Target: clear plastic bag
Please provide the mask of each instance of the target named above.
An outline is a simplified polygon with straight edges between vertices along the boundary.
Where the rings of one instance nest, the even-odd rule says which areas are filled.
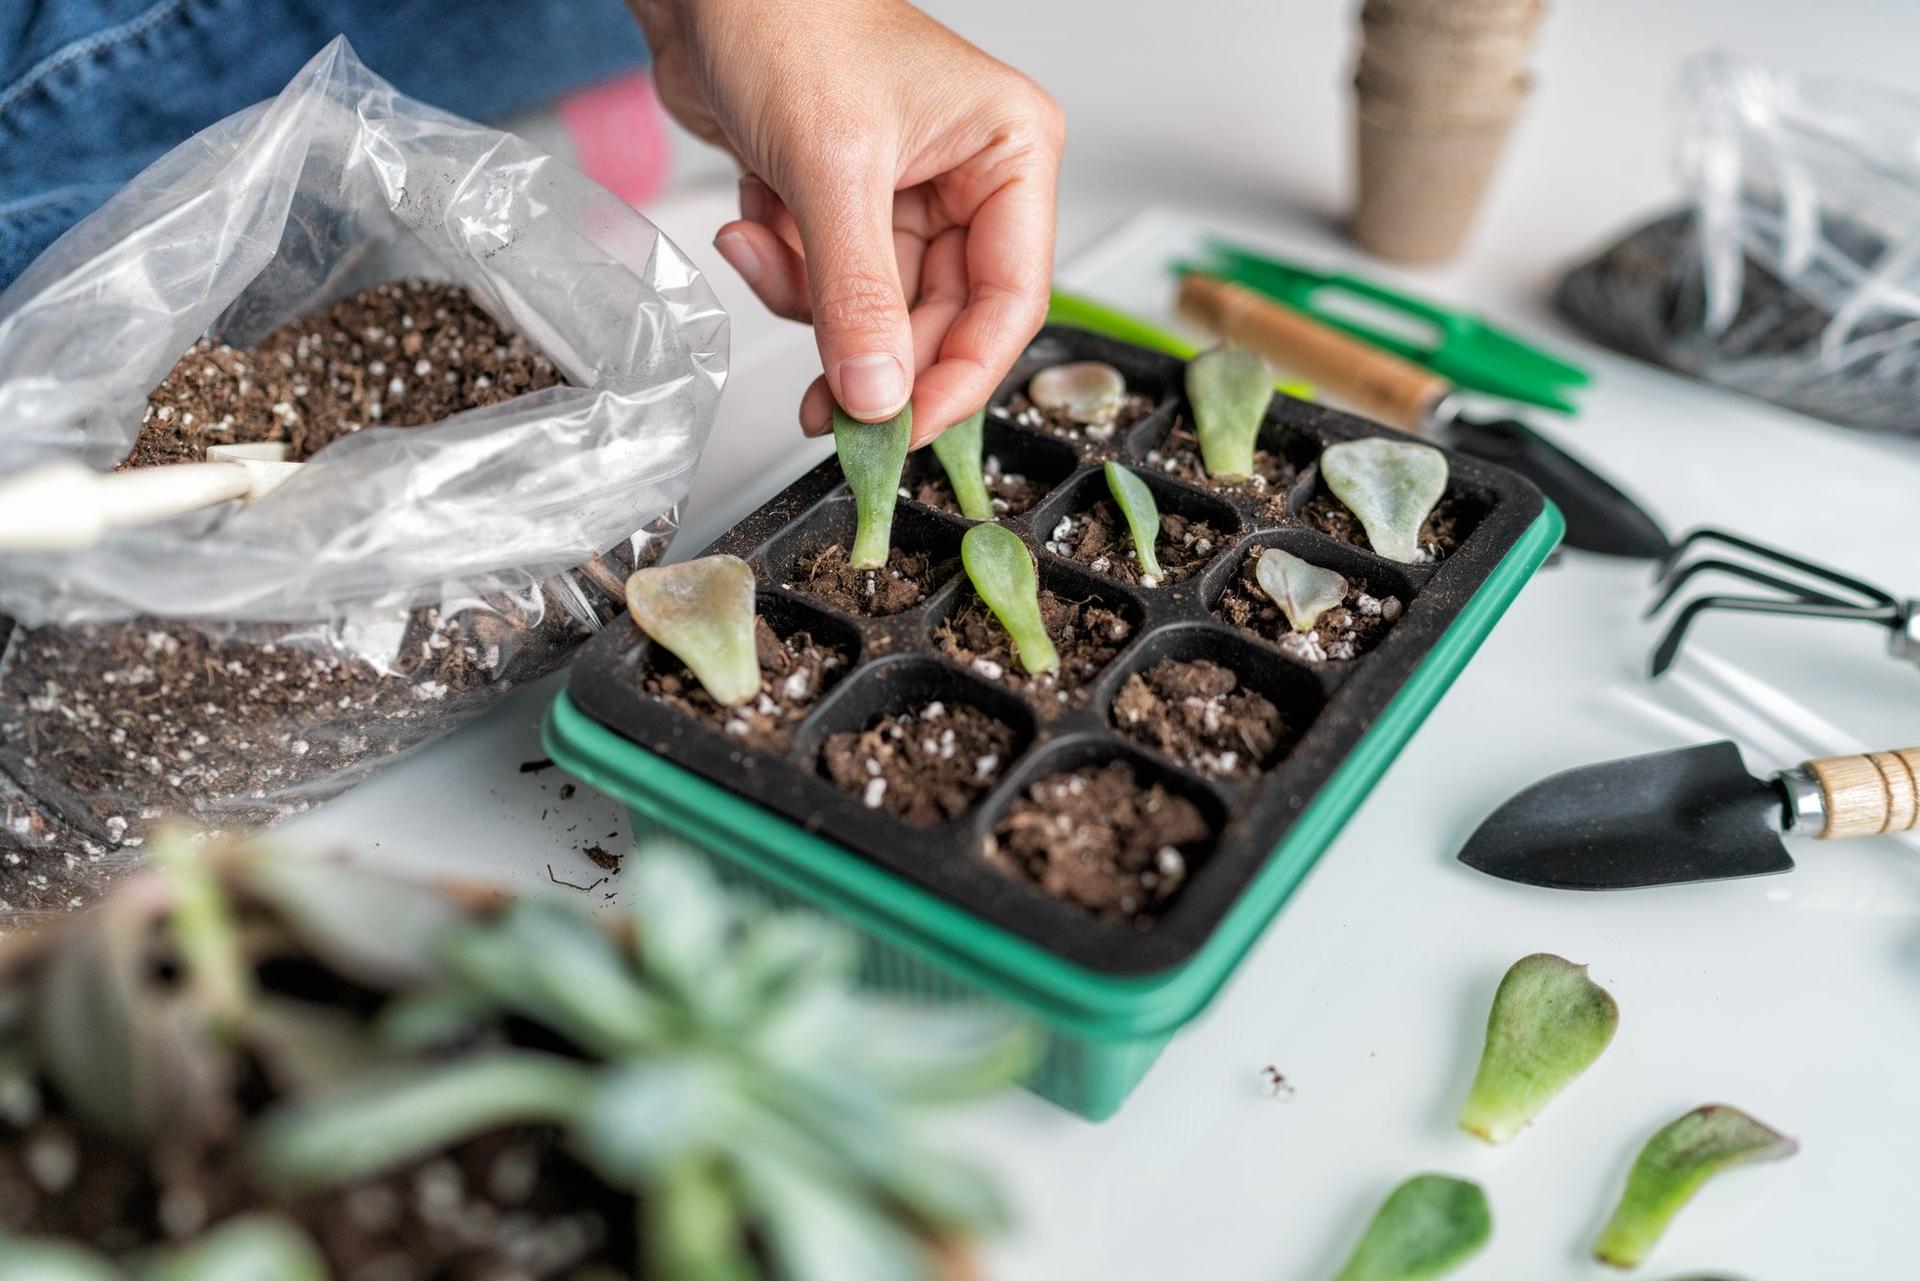
[[[1597,339],[1628,354],[1839,424],[1920,434],[1920,204],[1920,97],[1852,80],[1787,75],[1720,54],[1691,62],[1681,84],[1678,162],[1689,204],[1638,229],[1566,275],[1555,292],[1558,309]]]
[[[484,709],[508,689],[554,668],[618,607],[625,572],[662,554],[715,414],[726,366],[727,318],[698,272],[649,222],[591,181],[519,140],[406,99],[360,64],[342,39],[315,56],[278,97],[230,117],[168,153],[54,245],[0,297],[0,475],[61,455],[108,469],[134,444],[149,392],[203,334],[247,347],[287,322],[376,283],[417,276],[458,285],[557,364],[568,383],[418,428],[365,427],[329,445],[268,499],[121,532],[80,553],[0,556],[0,703],[0,911],[67,905],[170,812],[251,824],[298,811]]]

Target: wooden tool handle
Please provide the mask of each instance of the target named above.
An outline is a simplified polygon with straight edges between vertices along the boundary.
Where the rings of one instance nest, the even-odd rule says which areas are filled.
[[[1819,836],[1830,839],[1904,832],[1920,827],[1920,747],[1825,758],[1807,762],[1805,768],[1819,784],[1825,803],[1826,823]]]
[[[1325,387],[1360,412],[1403,430],[1419,430],[1450,387],[1446,380],[1395,355],[1366,344],[1303,313],[1236,284],[1199,273],[1185,275],[1179,297],[1180,310],[1189,319],[1233,343],[1258,352],[1286,369]]]

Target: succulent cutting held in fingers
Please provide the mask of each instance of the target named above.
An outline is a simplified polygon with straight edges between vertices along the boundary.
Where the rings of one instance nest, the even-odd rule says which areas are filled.
[[[1547,1103],[1589,1067],[1608,1046],[1618,1025],[1618,1007],[1611,996],[1588,977],[1587,968],[1547,953],[1524,957],[1509,969],[1496,993],[1488,1021],[1483,1056],[1459,1122],[1465,1130],[1494,1144],[1504,1143],[1524,1129]]]
[[[1419,536],[1425,521],[1445,494],[1450,474],[1446,456],[1437,449],[1411,441],[1369,437],[1328,446],[1320,455],[1319,468],[1327,487],[1359,520],[1375,553],[1401,563],[1412,563],[1420,557]]]
[[[969,578],[978,594],[1009,634],[1022,667],[1030,674],[1057,671],[1060,657],[1047,633],[1038,598],[1037,574],[1032,554],[1016,534],[997,524],[980,524],[970,529],[962,539],[962,561]]]
[[[1313,564],[1281,548],[1269,547],[1262,551],[1255,565],[1256,578],[1260,587],[1274,602],[1297,633],[1311,632],[1322,614],[1342,604],[1350,587],[1347,579],[1336,572]]]
[[[1196,355],[1186,366],[1186,387],[1193,414],[1195,432],[1206,474],[1217,481],[1239,481],[1253,474],[1258,433],[1274,391],[1275,371],[1255,352],[1222,345]]]
[[[1079,361],[1052,366],[1037,372],[1029,382],[1028,397],[1038,408],[1084,425],[1103,426],[1115,420],[1125,402],[1127,389],[1124,376],[1113,366],[1098,361]]]
[[[721,554],[671,565],[643,569],[631,575],[626,584],[627,605],[636,622],[649,637],[679,658],[721,706],[739,706],[760,692],[761,674],[754,638],[755,588],[753,569],[738,557]]]
[[[836,406],[832,417],[836,451],[856,506],[856,531],[848,562],[855,569],[879,569],[886,564],[891,545],[891,530],[902,472],[912,438],[912,413],[910,405],[889,421],[869,424],[853,418]]]

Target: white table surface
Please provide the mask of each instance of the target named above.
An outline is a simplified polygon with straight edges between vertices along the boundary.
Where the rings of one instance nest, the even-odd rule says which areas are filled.
[[[1891,839],[1806,850],[1792,876],[1609,896],[1558,894],[1493,882],[1451,858],[1479,817],[1525,783],[1561,767],[1735,732],[1757,766],[1800,752],[1920,741],[1920,684],[1863,628],[1728,618],[1703,629],[1710,660],[1655,688],[1643,679],[1645,571],[1574,556],[1538,577],[1211,1008],[1175,1042],[1117,1119],[1095,1127],[1018,1093],[951,1121],[952,1141],[1000,1169],[1022,1211],[1019,1230],[987,1253],[992,1275],[1010,1281],[1318,1278],[1332,1273],[1381,1194],[1418,1169],[1450,1170],[1482,1181],[1495,1207],[1494,1243],[1461,1277],[1510,1279],[1606,1275],[1585,1257],[1637,1146],[1659,1125],[1702,1101],[1735,1102],[1803,1140],[1792,1162],[1730,1174],[1682,1214],[1646,1276],[1709,1272],[1756,1281],[1867,1281],[1910,1271],[1920,1029],[1920,861]],[[1716,44],[1788,65],[1910,81],[1920,10],[1898,0],[1787,4],[1563,0],[1545,23],[1537,96],[1470,251],[1441,271],[1367,270],[1550,336],[1598,373],[1577,423],[1540,425],[1622,476],[1675,526],[1721,522],[1920,593],[1920,447],[1859,436],[1718,393],[1593,349],[1548,314],[1540,295],[1562,264],[1670,197],[1666,95],[1681,57]],[[1062,252],[1098,246],[1063,271],[1062,281],[1150,315],[1167,303],[1152,257],[1199,219],[1313,260],[1355,262],[1331,223],[1345,192],[1344,70],[1351,55],[1350,6],[1315,3],[1051,4],[948,0],[929,8],[1047,84],[1067,107],[1073,138],[1063,194]],[[552,684],[524,691],[481,722],[287,830],[300,846],[353,849],[388,865],[489,873],[530,891],[598,877],[578,848],[625,841],[622,815],[586,788],[563,802],[559,771],[524,776]],[[806,333],[765,318],[706,246],[732,197],[710,161],[686,159],[684,186],[649,212],[711,272],[736,321],[732,383],[691,502],[681,553],[689,553],[823,454],[797,441],[792,406],[817,365]],[[1509,1149],[1489,1150],[1452,1129],[1493,989],[1507,963],[1537,949],[1585,960],[1621,1001],[1622,1030],[1601,1063]],[[1124,252],[1104,233],[1148,204],[1182,208],[1130,226]],[[1266,1064],[1282,1070],[1297,1092],[1283,1103],[1259,1088]]]

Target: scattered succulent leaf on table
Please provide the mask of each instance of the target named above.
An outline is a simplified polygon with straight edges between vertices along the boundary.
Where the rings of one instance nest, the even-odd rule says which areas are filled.
[[[1473,1182],[1438,1174],[1422,1174],[1401,1182],[1381,1205],[1336,1281],[1428,1281],[1452,1271],[1484,1247],[1491,1234],[1491,1214],[1484,1192]]]
[[[1349,589],[1348,579],[1336,572],[1313,564],[1281,548],[1269,547],[1262,551],[1255,565],[1257,582],[1286,617],[1296,633],[1310,632],[1320,616],[1343,602]]]
[[[1549,954],[1536,954],[1521,959],[1508,970],[1495,995],[1488,1022],[1484,1048],[1474,1083],[1460,1118],[1461,1127],[1493,1144],[1504,1143],[1525,1128],[1545,1105],[1596,1060],[1612,1039],[1618,1024],[1618,1007],[1609,993],[1589,978],[1586,967]]]
[[[878,569],[885,565],[891,545],[892,526],[902,472],[912,437],[912,413],[910,404],[891,420],[869,424],[853,418],[835,405],[833,416],[833,430],[838,458],[856,504],[856,531],[848,562],[854,569]]]
[[[1195,356],[1187,365],[1185,379],[1203,466],[1208,476],[1221,481],[1242,481],[1253,474],[1257,435],[1274,392],[1275,372],[1259,354],[1239,348],[1219,345]]]
[[[1621,1198],[1594,1251],[1596,1260],[1628,1269],[1642,1262],[1676,1214],[1708,1179],[1721,1171],[1743,1164],[1784,1159],[1798,1151],[1797,1143],[1736,1108],[1719,1104],[1702,1106],[1671,1122],[1649,1139],[1636,1158]]]
[[[1051,366],[1036,373],[1029,382],[1028,397],[1039,409],[1064,416],[1075,423],[1098,426],[1114,422],[1126,400],[1126,381],[1119,370],[1102,362],[1082,361]]]
[[[1329,445],[1319,457],[1320,472],[1329,489],[1360,522],[1375,553],[1406,564],[1418,558],[1420,529],[1446,491],[1449,473],[1446,457],[1437,449],[1411,441],[1371,437]]]
[[[968,530],[962,540],[962,562],[977,593],[1009,633],[1023,668],[1030,674],[1056,671],[1060,665],[1057,653],[1046,631],[1038,600],[1037,572],[1031,552],[1013,532],[997,524],[979,524]]]
[[[761,673],[754,640],[755,590],[753,570],[739,557],[721,554],[637,571],[626,582],[628,610],[646,634],[681,660],[711,696],[723,706],[737,706],[753,698],[760,691]]]
[[[972,520],[992,520],[995,514],[985,482],[983,468],[983,429],[985,412],[984,408],[948,428],[933,440],[930,447],[943,468],[962,514]]]
[[[1160,531],[1160,516],[1154,495],[1145,481],[1130,469],[1115,461],[1109,461],[1104,464],[1105,479],[1116,503],[1127,522],[1142,575],[1157,581],[1163,576],[1157,559],[1156,546]]]

